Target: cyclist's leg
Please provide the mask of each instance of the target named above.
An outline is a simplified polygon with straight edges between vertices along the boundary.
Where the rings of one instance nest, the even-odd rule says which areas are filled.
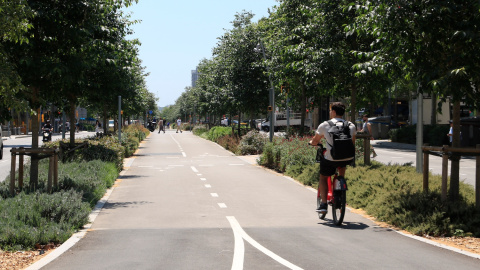
[[[319,184],[318,188],[321,196],[322,202],[323,203],[327,203],[328,184],[327,181],[328,180],[328,176],[320,175]]]
[[[327,201],[328,185],[327,180],[328,182],[328,177],[334,174],[336,169],[333,162],[330,161],[323,158],[320,162],[320,171],[319,188],[320,194],[322,198],[322,203],[326,203]]]

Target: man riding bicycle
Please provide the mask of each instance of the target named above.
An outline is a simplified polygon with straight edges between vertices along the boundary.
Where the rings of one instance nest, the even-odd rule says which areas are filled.
[[[328,185],[327,181],[329,176],[335,174],[336,169],[339,168],[338,173],[340,177],[344,177],[347,165],[349,165],[354,161],[354,157],[350,158],[334,160],[330,151],[332,149],[333,141],[332,135],[328,132],[331,127],[328,121],[323,121],[318,127],[313,138],[310,142],[311,145],[318,145],[321,139],[325,138],[327,143],[326,147],[326,151],[323,158],[320,161],[320,170],[319,189],[322,201],[316,211],[323,214],[327,214],[327,193]],[[338,126],[337,123],[342,123],[346,120],[342,119],[345,112],[345,105],[340,102],[334,102],[331,107],[330,112],[330,120],[333,124]],[[348,121],[348,126],[353,144],[355,143],[356,128],[354,124]]]

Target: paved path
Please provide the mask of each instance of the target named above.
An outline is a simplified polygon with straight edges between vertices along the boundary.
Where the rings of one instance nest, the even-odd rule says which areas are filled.
[[[128,168],[117,182],[106,203],[87,232],[73,238],[77,243],[41,269],[241,269],[457,269],[478,269],[480,260],[412,239],[389,229],[376,226],[372,221],[347,211],[344,225],[340,227],[334,226],[330,220],[321,221],[314,211],[316,204],[315,192],[285,177],[251,164],[244,159],[235,156],[213,143],[186,132],[180,134],[168,130],[166,134],[151,134],[141,146],[135,157],[128,162]],[[38,269],[38,264],[29,269]]]

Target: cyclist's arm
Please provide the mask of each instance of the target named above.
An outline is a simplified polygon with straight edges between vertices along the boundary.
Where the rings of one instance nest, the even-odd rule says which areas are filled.
[[[315,135],[309,143],[314,146],[318,145],[318,144],[320,141],[324,136],[325,135],[321,135],[317,133]]]

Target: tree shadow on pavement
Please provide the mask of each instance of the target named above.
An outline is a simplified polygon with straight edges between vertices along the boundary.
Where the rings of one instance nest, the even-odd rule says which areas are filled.
[[[108,202],[102,207],[105,209],[111,209],[128,208],[132,208],[145,205],[147,204],[151,204],[153,202],[145,201],[135,201],[131,202]]]

